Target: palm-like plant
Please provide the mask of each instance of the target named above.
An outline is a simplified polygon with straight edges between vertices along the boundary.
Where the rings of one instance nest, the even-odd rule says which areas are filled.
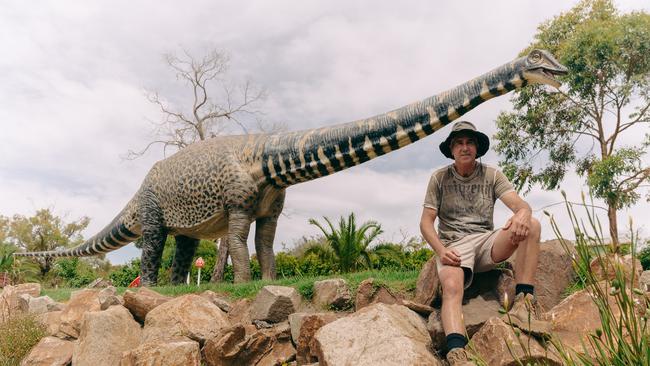
[[[18,249],[10,245],[0,243],[0,273],[9,272],[12,268],[14,264],[14,260],[13,253]]]
[[[374,221],[368,221],[357,227],[354,213],[351,213],[347,219],[341,217],[337,229],[327,217],[323,217],[328,226],[328,229],[314,219],[310,219],[309,223],[316,226],[321,230],[335,254],[340,272],[349,272],[357,269],[361,267],[372,268],[372,262],[370,257],[369,248],[370,243],[382,232],[380,224]]]
[[[381,243],[373,248],[370,252],[371,256],[375,262],[379,265],[379,268],[396,268],[401,269],[405,266],[406,258],[405,254],[404,249],[401,245],[389,243]]]

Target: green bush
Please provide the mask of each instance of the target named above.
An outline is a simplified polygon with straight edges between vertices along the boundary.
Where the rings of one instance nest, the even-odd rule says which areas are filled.
[[[301,274],[299,267],[299,263],[298,258],[288,253],[284,252],[279,252],[275,257],[276,272],[277,278],[282,278],[293,277]]]
[[[11,318],[0,327],[0,365],[18,365],[20,362],[29,352],[46,334],[46,328],[34,315],[24,315]]]
[[[305,276],[318,276],[338,273],[335,264],[329,261],[324,261],[315,253],[309,253],[302,257],[298,259],[298,265],[300,273]]]
[[[136,277],[140,275],[140,258],[136,258],[127,264],[119,267],[115,270],[110,273],[109,277],[112,282],[114,286],[125,287],[129,285]]]
[[[77,257],[73,258],[59,259],[55,264],[53,273],[58,277],[64,281],[64,285],[67,287],[79,288],[87,285],[97,278],[97,277],[92,268],[86,263],[81,260]]]
[[[650,270],[650,242],[647,242],[644,248],[638,253],[638,257],[641,263],[644,270]]]

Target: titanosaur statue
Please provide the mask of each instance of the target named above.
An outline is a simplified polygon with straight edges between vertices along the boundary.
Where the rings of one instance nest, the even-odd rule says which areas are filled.
[[[181,283],[189,270],[199,239],[212,239],[227,236],[233,262],[235,282],[249,281],[251,277],[247,240],[251,223],[256,222],[255,246],[264,280],[276,277],[273,244],[278,217],[282,211],[286,190],[289,186],[319,178],[355,166],[424,138],[485,101],[531,83],[547,84],[558,88],[560,84],[553,76],[566,74],[567,70],[545,50],[533,50],[528,54],[450,90],[386,113],[362,120],[315,129],[271,135],[266,134],[216,137],[193,144],[154,165],[134,196],[112,222],[96,235],[75,248],[58,251],[16,253],[17,256],[61,257],[66,256],[90,256],[115,250],[142,237],[141,278],[143,285],[156,285],[166,235],[175,235],[177,245],[172,268],[172,283]]]

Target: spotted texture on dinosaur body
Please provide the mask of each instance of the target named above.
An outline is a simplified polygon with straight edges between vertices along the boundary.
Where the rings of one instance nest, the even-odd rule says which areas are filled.
[[[165,238],[169,235],[176,236],[177,246],[173,264],[172,282],[180,284],[186,276],[199,239],[228,238],[236,282],[250,280],[249,253],[246,243],[252,222],[256,223],[255,246],[264,280],[275,278],[273,243],[278,217],[282,211],[287,187],[335,173],[391,152],[426,137],[483,102],[529,83],[542,83],[560,86],[553,76],[566,73],[566,69],[545,51],[535,50],[529,54],[445,92],[374,117],[323,128],[272,135],[222,136],[198,142],[155,164],[145,178],[140,188],[124,209],[107,227],[78,247],[61,251],[15,253],[20,256],[83,256],[109,252],[142,237],[141,277],[144,285],[156,284]]]

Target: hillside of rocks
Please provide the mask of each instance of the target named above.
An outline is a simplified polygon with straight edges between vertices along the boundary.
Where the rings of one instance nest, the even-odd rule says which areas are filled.
[[[364,280],[353,294],[344,279],[330,279],[314,283],[312,301],[304,300],[293,287],[264,286],[255,298],[233,301],[212,291],[169,298],[147,288],[140,288],[117,295],[115,287],[84,289],[73,293],[69,301],[63,304],[41,295],[40,285],[32,283],[5,287],[0,295],[0,321],[24,313],[36,314],[47,327],[48,336],[42,339],[23,360],[21,365],[224,365],[444,365],[444,334],[441,326],[439,289],[434,261],[429,261],[420,273],[414,298],[404,298],[370,279]],[[500,311],[508,300],[514,298],[514,273],[507,267],[476,275],[474,283],[466,292],[463,307],[465,323],[476,353],[489,365],[512,365],[519,361],[544,361],[551,365],[562,365],[560,358],[539,340],[515,331],[503,321]],[[535,284],[538,301],[544,311],[543,317],[553,323],[553,332],[568,348],[578,352],[590,352],[581,348],[589,334],[600,327],[598,311],[588,290],[578,291],[563,299],[563,293],[575,276],[569,256],[557,241],[543,243]],[[650,292],[650,270],[642,273],[637,262],[636,286]],[[605,278],[613,274],[595,264],[591,268]],[[632,264],[629,258],[619,257],[619,261],[631,272]]]

